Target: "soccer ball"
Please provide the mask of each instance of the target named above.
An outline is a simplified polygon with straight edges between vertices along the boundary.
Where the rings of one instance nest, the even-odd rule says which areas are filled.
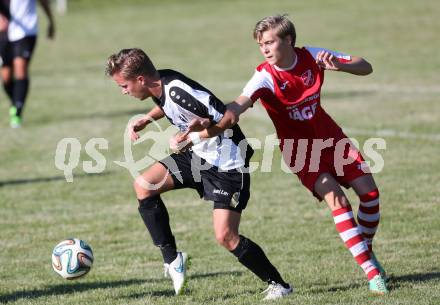
[[[92,266],[94,258],[91,247],[84,241],[77,238],[69,238],[58,243],[53,250],[52,255],[52,266],[55,272],[65,279],[75,279],[83,276],[89,272]]]

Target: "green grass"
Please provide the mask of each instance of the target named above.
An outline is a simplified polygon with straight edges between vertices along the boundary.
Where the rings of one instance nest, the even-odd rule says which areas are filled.
[[[234,257],[215,243],[211,221],[211,207],[190,191],[176,191],[164,195],[179,248],[194,256],[187,294],[177,298],[173,296],[170,282],[163,278],[160,253],[152,244],[139,216],[130,174],[112,161],[124,160],[123,131],[128,120],[133,114],[145,112],[151,107],[151,102],[141,103],[120,95],[119,89],[103,75],[106,57],[122,48],[138,46],[146,50],[158,67],[177,69],[212,89],[222,100],[229,101],[236,97],[261,59],[251,34],[254,23],[268,14],[287,12],[296,23],[299,45],[321,46],[366,57],[373,65],[375,72],[369,77],[356,77],[344,74],[327,73],[322,102],[327,111],[360,142],[387,130],[384,170],[375,175],[382,197],[382,220],[376,241],[377,255],[394,278],[390,285],[391,293],[385,297],[369,296],[364,276],[340,241],[328,211],[301,186],[296,177],[280,170],[279,154],[276,149],[271,173],[253,172],[251,200],[243,215],[241,232],[260,244],[287,280],[295,286],[296,294],[276,304],[438,304],[440,299],[439,241],[440,237],[440,170],[439,147],[440,121],[438,37],[440,3],[436,1],[305,1],[83,1],[69,1],[69,14],[57,18],[57,39],[52,43],[40,36],[32,65],[32,87],[25,112],[24,128],[12,131],[8,126],[8,105],[4,94],[0,95],[0,190],[0,304],[258,304],[262,297],[259,293],[265,286],[239,264]],[[61,279],[51,270],[50,255],[53,247],[61,240],[72,236],[82,238],[92,246],[96,259],[92,272],[82,279],[70,282]],[[68,183],[54,164],[56,144],[64,137],[78,138],[83,147],[79,166],[74,171],[74,183]],[[107,161],[105,171],[99,175],[87,175],[82,169],[82,161],[91,161],[83,149],[89,139],[98,137],[108,139],[108,149],[101,151]],[[274,130],[263,109],[257,106],[244,115],[240,123],[247,135],[262,140]],[[134,150],[138,159],[148,149],[144,144]],[[262,160],[261,152],[257,151],[253,161]],[[356,198],[350,190],[349,195],[355,206]]]

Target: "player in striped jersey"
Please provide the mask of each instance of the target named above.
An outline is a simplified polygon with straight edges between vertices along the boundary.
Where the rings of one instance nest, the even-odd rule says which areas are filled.
[[[176,243],[170,227],[168,212],[159,194],[173,189],[190,188],[194,189],[206,200],[214,202],[213,217],[214,229],[217,241],[238,258],[239,262],[268,284],[266,299],[276,299],[290,294],[293,290],[282,278],[277,270],[270,262],[261,248],[251,240],[239,234],[239,226],[242,210],[246,207],[249,197],[250,175],[242,170],[247,165],[253,152],[237,124],[229,131],[204,141],[198,141],[190,131],[221,120],[226,109],[225,105],[212,93],[201,85],[175,70],[157,70],[146,54],[141,49],[125,49],[109,57],[106,72],[119,86],[124,94],[128,94],[141,100],[151,97],[156,106],[144,117],[134,122],[130,127],[132,141],[139,137],[138,132],[143,129],[152,121],[165,117],[182,132],[190,136],[194,145],[181,153],[175,153],[151,166],[135,180],[134,186],[139,204],[139,212],[150,234],[155,245],[159,247],[162,253],[166,272],[172,278],[176,294],[180,294],[184,288],[187,259],[187,255],[176,250]]]
[[[304,185],[320,200],[325,200],[332,212],[336,228],[345,244],[367,276],[370,290],[375,293],[384,294],[388,292],[385,283],[385,272],[375,257],[372,248],[372,241],[379,223],[379,193],[375,182],[358,150],[353,146],[341,129],[320,105],[321,87],[324,80],[324,71],[329,70],[346,72],[357,75],[366,75],[372,72],[371,65],[362,58],[348,55],[321,48],[304,47],[300,48],[295,46],[296,36],[294,25],[285,15],[268,16],[256,24],[254,35],[265,61],[257,67],[255,72],[236,101],[230,104],[222,121],[206,130],[199,132],[197,136],[203,138],[214,136],[223,130],[228,128],[238,121],[238,116],[259,99],[275,126],[284,160]],[[356,222],[348,199],[340,186],[352,187],[361,200]],[[301,142],[305,139],[306,146],[301,148]],[[186,141],[186,137],[181,137],[177,141]],[[301,159],[305,163],[299,166]]]

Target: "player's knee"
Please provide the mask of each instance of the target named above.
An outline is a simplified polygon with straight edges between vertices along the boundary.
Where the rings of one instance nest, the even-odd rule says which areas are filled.
[[[376,189],[372,190],[361,195],[359,197],[362,202],[369,202],[375,200],[379,198],[379,191],[376,187]]]
[[[222,246],[229,250],[233,250],[236,246],[239,240],[239,236],[231,230],[229,228],[225,228],[221,230],[216,230],[215,235],[215,237],[218,243]]]
[[[153,190],[155,189],[152,189],[147,181],[141,176],[134,181],[133,186],[137,196],[137,198],[145,198],[154,196],[154,195],[158,193]]]
[[[348,199],[345,195],[344,193],[337,194],[333,193],[329,194],[328,194],[324,197],[327,204],[332,211],[342,208],[345,208],[350,207],[350,203]]]

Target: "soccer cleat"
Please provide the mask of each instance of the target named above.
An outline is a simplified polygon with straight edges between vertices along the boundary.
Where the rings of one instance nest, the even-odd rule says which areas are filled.
[[[389,292],[386,286],[386,284],[384,278],[380,275],[376,275],[370,280],[369,281],[369,291],[375,294],[384,295],[388,293]]]
[[[13,128],[20,128],[22,124],[22,121],[20,117],[16,116],[10,118],[10,127]]]
[[[177,256],[175,260],[169,264],[164,264],[165,273],[165,277],[170,276],[171,280],[172,278],[174,288],[176,295],[180,295],[183,292],[186,281],[186,273],[188,266],[188,255],[185,253],[177,252]]]
[[[17,115],[17,108],[15,106],[11,106],[9,109],[9,114],[11,118],[12,118],[12,117]]]
[[[379,271],[382,278],[386,281],[390,280],[389,279],[389,278],[386,273],[386,272],[382,266],[377,259],[374,253],[371,250],[370,255],[371,260],[376,267]]]
[[[280,284],[273,282],[271,282],[266,290],[265,290],[261,293],[266,293],[266,295],[263,300],[273,300],[281,298],[286,296],[292,293],[294,289],[290,286],[287,288],[285,288]]]
[[[10,122],[10,127],[13,128],[17,128],[21,127],[21,117],[17,116],[17,111],[16,107],[12,106],[11,106],[9,110]]]

